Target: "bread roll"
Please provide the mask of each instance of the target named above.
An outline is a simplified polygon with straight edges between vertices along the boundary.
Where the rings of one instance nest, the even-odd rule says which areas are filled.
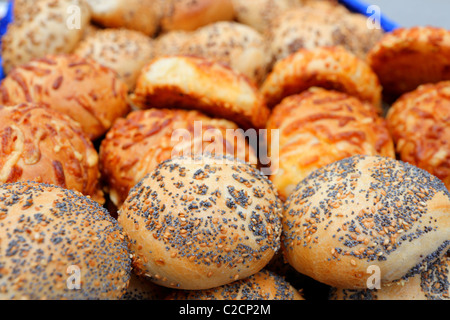
[[[282,221],[283,227],[282,245],[288,261],[299,272],[334,287],[349,289],[365,289],[372,274],[371,268],[378,267],[381,284],[409,278],[425,270],[450,249],[450,215],[450,194],[441,181],[427,172],[404,162],[378,156],[354,156],[321,168],[315,171],[300,183],[286,202]]]
[[[142,68],[153,58],[154,52],[153,40],[142,33],[135,31],[124,29],[105,29],[96,32],[89,36],[79,44],[74,53],[85,58],[90,58],[103,65],[115,71],[119,76],[127,85],[130,91],[134,90],[137,78]]]
[[[269,115],[269,111],[260,92],[248,79],[225,66],[212,60],[187,56],[172,56],[153,59],[142,71],[138,79],[136,89],[131,98],[134,104],[141,109],[150,107],[159,108],[175,108],[199,110],[210,115],[231,120],[244,128],[263,128]]]
[[[119,119],[108,133],[102,142],[100,150],[101,168],[111,199],[116,206],[120,207],[131,189],[143,178],[154,170],[158,164],[169,159],[173,156],[181,156],[182,152],[195,154],[214,150],[220,154],[227,154],[255,164],[257,162],[255,153],[247,143],[243,134],[237,132],[237,143],[233,142],[234,137],[227,137],[227,130],[238,130],[237,126],[232,122],[220,119],[212,119],[196,111],[173,110],[163,109],[152,109],[132,112],[126,119]],[[191,140],[176,136],[177,131],[188,132]],[[216,133],[221,135],[224,141],[212,139]],[[198,132],[200,128],[202,132]]]
[[[423,85],[413,92],[403,95],[392,107],[389,111],[387,117],[389,126],[396,145],[396,150],[399,155],[401,160],[408,162],[425,170],[436,176],[442,180],[449,190],[450,188],[450,81],[435,84]]]
[[[0,185],[0,237],[1,241],[0,252],[0,299],[58,300],[113,299],[120,299],[125,292],[130,276],[130,262],[129,253],[122,228],[110,217],[108,213],[95,202],[78,193],[53,186],[29,182],[20,182]]]
[[[146,279],[137,276],[132,272],[127,290],[125,294],[121,300],[133,301],[154,300],[164,300],[168,294],[169,289],[156,285]]]
[[[358,154],[367,155],[380,155],[395,158],[394,145],[385,120],[378,116],[372,106],[346,94],[317,88],[313,88],[303,93],[286,98],[274,109],[267,126],[268,131],[279,130],[279,146],[279,157],[276,157],[276,151],[273,155],[275,172],[270,177],[283,199],[287,198],[298,183],[316,169],[339,160]]]
[[[198,0],[194,1],[190,0],[166,0],[164,3],[163,17],[161,21],[161,27],[163,31],[184,30],[189,31],[219,21],[224,21],[233,20],[234,16],[234,8],[231,0]]]
[[[105,27],[114,28],[124,28],[139,31],[149,36],[153,36],[158,30],[162,13],[162,0],[86,0],[90,7],[92,12],[92,17],[93,21]]]
[[[13,107],[0,107],[0,141],[4,142],[0,151],[0,183],[10,183],[29,180],[56,185],[82,193],[103,204],[104,198],[99,183],[100,174],[98,162],[98,155],[91,142],[81,129],[79,125],[68,117],[57,112],[47,107],[33,104],[23,104]]]
[[[429,269],[405,281],[399,281],[384,285],[379,289],[353,290],[333,288],[330,293],[330,300],[450,300],[449,289],[450,271],[450,259],[448,255],[434,262]]]
[[[405,93],[415,90],[421,84],[435,83],[446,80],[450,80],[450,31],[445,29],[432,27],[414,27],[412,28],[399,28],[392,32],[387,34],[374,46],[368,55],[368,62],[377,74],[384,89],[384,92],[387,98],[394,99]]]
[[[263,84],[261,90],[269,107],[273,107],[279,103],[284,98],[291,95],[300,93],[314,86],[341,91],[372,104],[381,113],[381,93],[382,89],[376,75],[366,63],[341,47],[326,47],[324,48],[317,48],[309,50],[301,49],[288,57],[278,62]]]
[[[179,31],[171,31],[166,33],[162,34],[155,39],[155,48],[154,53],[155,57],[160,57],[167,56],[178,55],[182,53],[182,49],[186,44],[194,33],[195,32]]]
[[[49,54],[69,53],[73,51],[83,36],[84,30],[89,25],[90,15],[89,8],[83,0],[41,0],[39,1],[29,1],[29,4],[19,3],[14,22],[9,25],[7,33],[2,38],[2,50],[3,66],[5,73],[11,72],[13,68],[28,63],[30,60],[43,57]]]
[[[271,62],[271,57],[269,53],[269,44],[265,38],[255,30],[245,25],[234,22],[217,22],[201,28],[197,29],[184,47],[181,48],[180,54],[184,54],[197,56],[215,60],[226,64],[236,71],[245,75],[257,84],[259,84],[264,80]]]
[[[230,157],[204,155],[193,158],[176,158],[162,163],[149,175],[133,188],[119,213],[119,221],[130,238],[130,247],[133,252],[133,265],[138,273],[150,278],[157,284],[172,288],[190,290],[200,290],[213,288],[246,278],[262,270],[279,248],[281,203],[269,180],[253,167]]]
[[[351,13],[343,6],[331,4],[326,1],[311,1],[308,5],[291,9],[279,15],[277,19],[273,22],[269,36],[273,55],[275,61],[280,60],[301,49],[312,49],[317,47],[330,46],[342,46],[360,58],[365,59],[367,53],[383,35],[382,29],[369,29],[367,26],[367,17],[359,14]]]
[[[263,270],[258,273],[247,278],[220,287],[207,290],[195,291],[187,291],[177,290],[168,296],[168,300],[267,300],[304,300],[301,294],[282,277],[268,271]]]
[[[66,115],[79,122],[84,132],[93,140],[103,135],[117,118],[126,114],[129,110],[127,99],[127,86],[117,76],[113,71],[90,59],[86,59],[73,55],[49,55],[43,58],[34,59],[27,64],[17,68],[4,79],[0,86],[0,103],[4,105],[14,105],[24,102],[42,103]]]

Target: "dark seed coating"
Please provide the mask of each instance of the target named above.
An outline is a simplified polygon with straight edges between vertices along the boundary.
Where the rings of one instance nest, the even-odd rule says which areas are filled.
[[[5,184],[0,187],[0,299],[118,299],[124,294],[130,275],[131,264],[128,247],[122,229],[109,213],[95,202],[78,193],[50,185],[27,182]],[[71,284],[76,285],[80,279],[81,290],[69,289]],[[77,269],[81,277],[77,279]]]

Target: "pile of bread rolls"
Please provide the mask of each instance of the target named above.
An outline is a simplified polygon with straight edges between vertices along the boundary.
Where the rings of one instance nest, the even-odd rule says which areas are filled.
[[[13,21],[2,41],[2,58],[6,77],[0,84],[0,299],[224,300],[393,299],[449,299],[450,204],[450,31],[432,27],[401,28],[386,34],[380,29],[368,27],[366,17],[351,12],[333,0],[125,0],[16,0]],[[251,142],[247,132],[265,133],[272,172],[261,161],[265,141]],[[182,131],[189,139],[174,142],[173,133]]]

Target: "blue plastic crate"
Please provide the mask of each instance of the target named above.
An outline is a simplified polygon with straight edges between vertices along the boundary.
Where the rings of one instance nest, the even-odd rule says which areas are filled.
[[[340,4],[341,3],[346,6],[350,10],[370,17],[373,13],[368,10],[370,5],[362,1],[358,0],[340,0]],[[1,38],[6,32],[8,24],[12,22],[13,18],[13,1],[8,2],[8,8],[6,16],[0,20],[0,45],[1,43]],[[380,18],[380,22],[381,26],[384,30],[388,32],[393,30],[399,27],[399,25],[381,14]],[[4,78],[4,72],[3,74],[1,55],[0,56],[0,80]]]

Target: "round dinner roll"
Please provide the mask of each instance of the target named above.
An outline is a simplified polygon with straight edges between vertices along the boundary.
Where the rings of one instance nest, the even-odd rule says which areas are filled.
[[[69,116],[80,124],[84,132],[93,140],[103,135],[112,125],[117,118],[126,115],[130,109],[127,99],[127,87],[112,70],[101,65],[91,59],[86,59],[73,55],[49,55],[43,58],[35,59],[24,65],[13,70],[2,82],[0,86],[0,103],[4,105],[14,105],[25,102],[41,103]]]
[[[263,300],[267,301],[274,300],[304,300],[301,294],[282,277],[266,270],[262,270],[256,274],[249,277],[220,287],[207,290],[193,291],[176,290],[166,298],[169,300]]]
[[[268,76],[261,87],[261,91],[265,98],[266,102],[269,107],[273,107],[282,101],[285,97],[300,93],[312,87],[323,87],[327,89],[342,91],[363,101],[370,102],[381,114],[381,95],[382,89],[376,75],[366,63],[342,47],[322,47],[309,50],[301,49],[288,57],[279,61],[275,65],[272,71]]]
[[[133,265],[137,273],[148,277],[157,284],[172,288],[190,290],[199,290],[215,288],[250,276],[262,270],[278,250],[280,245],[281,223],[280,225],[281,203],[270,181],[255,168],[239,160],[226,156],[204,156],[176,158],[162,163],[149,175],[133,188],[119,213],[119,221],[129,237],[132,253]]]
[[[4,141],[0,150],[0,184],[21,181],[33,181],[55,185],[80,192],[100,203],[104,202],[103,192],[100,187],[99,157],[90,140],[82,131],[78,123],[66,116],[47,107],[34,104],[22,104],[14,107],[0,107],[0,141]]]
[[[329,286],[348,289],[366,289],[375,267],[381,284],[409,278],[427,269],[434,262],[450,249],[450,194],[441,181],[424,170],[403,162],[379,156],[355,156],[334,163],[316,170],[299,184],[286,202],[282,221],[283,227],[282,245],[287,260],[297,271]]]
[[[149,107],[158,108],[174,108],[198,110],[210,115],[234,121],[243,128],[264,128],[270,112],[262,96],[256,86],[245,77],[235,72],[226,66],[212,60],[188,56],[169,56],[153,59],[142,71],[138,79],[136,89],[130,100],[141,110]]]
[[[138,76],[142,68],[153,58],[154,52],[153,40],[141,32],[124,29],[106,29],[97,31],[89,36],[79,44],[74,53],[85,58],[91,58],[97,62],[115,71],[119,76],[127,85],[130,91],[134,90]]]
[[[272,59],[269,53],[270,49],[267,41],[260,33],[248,26],[235,22],[218,22],[203,27],[196,30],[186,43],[181,49],[180,54],[184,54],[197,56],[212,59],[226,64],[234,70],[243,74],[257,84],[260,84],[264,79],[271,63]]]
[[[399,155],[401,160],[408,162],[427,171],[441,179],[450,191],[450,80],[436,84],[423,85],[414,91],[403,95],[397,102],[393,104],[388,113],[387,119],[393,137],[396,144],[396,150]]]
[[[450,260],[449,256],[445,256],[431,265],[429,269],[409,279],[383,285],[380,289],[353,290],[333,288],[330,292],[330,300],[450,300],[449,288],[450,272]]]
[[[306,5],[290,9],[281,14],[273,22],[269,35],[273,57],[275,61],[280,60],[301,49],[312,49],[317,47],[334,46],[342,46],[360,58],[365,60],[367,53],[383,35],[383,31],[379,29],[369,29],[367,26],[367,17],[359,14],[349,12],[344,6],[337,4],[332,4],[327,1],[311,1]]]
[[[169,293],[169,289],[157,285],[146,279],[139,277],[132,272],[127,290],[125,294],[120,300],[133,301],[161,300],[164,300]]]
[[[100,149],[100,158],[101,168],[111,201],[118,207],[122,205],[131,189],[142,179],[156,169],[157,165],[176,156],[190,153],[195,154],[215,151],[216,154],[227,154],[253,164],[257,163],[256,154],[246,141],[243,133],[237,131],[237,125],[227,120],[210,118],[196,111],[189,111],[173,109],[151,109],[143,111],[135,111],[129,114],[127,118],[117,120],[102,142]],[[227,135],[227,130],[232,130],[233,136]]]
[[[182,49],[186,44],[194,33],[195,32],[183,31],[171,31],[166,33],[162,34],[155,39],[154,44],[154,56],[156,57],[171,56],[180,54]]]
[[[275,162],[273,166],[274,170],[271,176],[272,181],[278,190],[281,198],[285,200],[295,188],[297,184],[315,170],[330,163],[355,155],[378,155],[395,158],[394,145],[385,120],[376,113],[372,106],[346,94],[319,88],[312,88],[303,93],[285,98],[273,111],[267,125],[268,131],[279,130],[279,143],[274,145],[279,149],[273,151],[271,147],[270,153]],[[273,143],[269,143],[269,148]]]
[[[27,63],[32,59],[44,57],[48,54],[52,54],[69,53],[73,51],[81,39],[84,33],[84,29],[89,25],[90,17],[90,13],[89,8],[83,0],[41,0],[32,2],[33,5],[25,4],[20,4],[13,23],[8,26],[7,32],[2,38],[2,50],[3,68],[5,73],[11,72],[13,68]]]
[[[122,229],[114,219],[98,204],[76,192],[49,185],[30,182],[20,182],[0,185],[0,282],[0,300],[15,300],[71,300],[118,299],[122,297],[126,290],[130,276],[131,263],[127,243]]]
[[[161,22],[161,28],[163,31],[184,30],[189,31],[219,21],[226,21],[233,20],[234,16],[234,8],[231,0],[198,0],[194,1],[190,0],[167,0],[163,1],[164,5],[163,14]]]
[[[162,11],[162,0],[86,0],[91,9],[92,15],[92,20],[96,23],[104,27],[111,28],[124,28],[139,31],[149,36],[155,35],[158,30],[161,19]]]
[[[414,90],[421,84],[435,83],[446,80],[450,80],[450,31],[442,28],[430,27],[414,27],[410,28],[399,28],[392,32],[387,34],[374,46],[368,55],[367,59],[372,68],[377,74],[384,89],[384,93],[388,99],[395,99],[403,94]]]

